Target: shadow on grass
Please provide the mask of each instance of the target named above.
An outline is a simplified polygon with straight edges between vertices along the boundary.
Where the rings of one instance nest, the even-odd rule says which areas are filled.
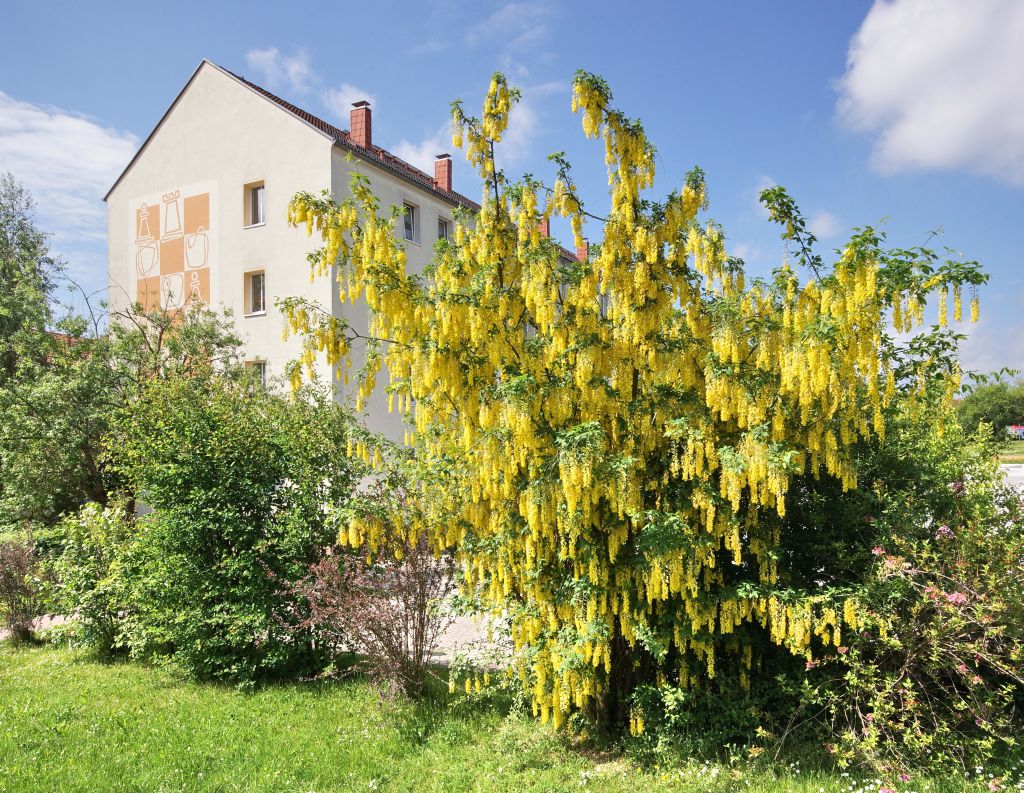
[[[13,636],[9,636],[5,630],[0,637],[0,648],[9,651],[16,652],[22,650],[28,650],[49,644],[45,639],[33,633],[23,636],[16,640]]]

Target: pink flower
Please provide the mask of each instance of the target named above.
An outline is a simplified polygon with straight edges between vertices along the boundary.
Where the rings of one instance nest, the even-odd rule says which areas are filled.
[[[837,646],[837,651],[841,654],[845,654],[848,652],[848,648],[844,646],[839,646],[838,648]]]
[[[904,773],[900,773],[898,779],[899,777],[899,781],[904,782],[909,782],[911,778],[909,774]]]
[[[879,793],[898,793],[895,789],[887,787],[882,787],[879,789]]]
[[[949,539],[954,537],[954,533],[952,529],[947,525],[941,525],[937,530],[935,535],[936,539]]]
[[[957,667],[957,671],[961,674],[966,674],[968,670],[968,668],[965,663],[960,663]]]
[[[958,592],[949,593],[945,596],[948,602],[954,605],[963,605],[968,601],[968,597],[964,593]]]
[[[884,550],[881,546],[877,546],[872,549],[872,554],[876,556],[880,556],[885,554]]]

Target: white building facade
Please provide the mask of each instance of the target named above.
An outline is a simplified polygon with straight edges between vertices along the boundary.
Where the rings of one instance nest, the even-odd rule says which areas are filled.
[[[203,61],[107,195],[109,300],[112,312],[137,302],[147,309],[181,310],[194,301],[232,310],[248,363],[260,368],[267,378],[279,377],[300,352],[297,340],[283,340],[284,318],[275,306],[275,299],[298,295],[312,300],[365,332],[365,306],[340,303],[334,279],[318,278],[311,283],[306,255],[315,245],[303,228],[289,228],[286,219],[287,203],[296,192],[329,190],[338,201],[346,198],[353,169],[367,176],[384,212],[404,205],[408,218],[395,230],[406,245],[409,268],[420,271],[432,258],[435,241],[453,229],[453,212],[459,206],[477,210],[477,204],[452,190],[451,159],[439,154],[431,176],[372,144],[372,110],[364,101],[353,106],[350,130],[345,132],[208,61]],[[380,388],[366,406],[369,428],[402,438],[400,418],[387,412],[386,399]],[[351,397],[355,386],[341,383],[324,363],[318,362],[320,379],[333,384],[337,398]],[[360,349],[353,350],[353,367],[360,367]]]

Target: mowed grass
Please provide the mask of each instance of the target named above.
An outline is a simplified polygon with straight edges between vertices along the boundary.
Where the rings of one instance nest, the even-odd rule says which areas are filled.
[[[135,664],[100,664],[83,655],[47,646],[16,650],[0,645],[0,791],[269,791],[516,791],[758,791],[762,792],[877,791],[884,784],[901,791],[989,790],[988,779],[921,780],[906,785],[836,773],[803,772],[793,767],[778,768],[679,761],[668,768],[640,768],[624,757],[574,749],[545,727],[493,704],[460,702],[445,697],[426,705],[384,704],[364,681],[276,686],[251,693],[182,681],[169,671]]]
[[[1017,440],[1015,439],[1008,442],[999,455],[999,461],[1002,463],[1024,463],[1024,440]]]

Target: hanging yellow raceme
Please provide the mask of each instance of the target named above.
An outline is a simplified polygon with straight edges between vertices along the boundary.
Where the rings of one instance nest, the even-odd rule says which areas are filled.
[[[850,243],[833,269],[804,281],[786,264],[770,282],[747,283],[740,263],[728,256],[722,230],[698,216],[707,204],[703,177],[696,172],[661,205],[643,200],[656,175],[654,151],[638,123],[609,108],[610,91],[601,79],[580,73],[571,98],[586,136],[603,141],[611,195],[600,241],[591,241],[586,261],[577,261],[539,231],[541,218],[568,217],[579,245],[584,225],[597,217],[585,212],[569,172],[561,172],[550,190],[532,180],[509,186],[494,166],[494,147],[504,135],[518,95],[499,74],[492,81],[479,120],[453,105],[453,144],[462,146],[484,181],[480,211],[460,219],[450,242],[441,243],[428,278],[406,272],[405,253],[393,230],[399,213],[381,214],[366,178],[356,177],[350,201],[298,194],[289,206],[289,222],[317,232],[324,246],[309,257],[313,276],[333,273],[344,299],[365,299],[380,352],[368,362],[360,394],[368,395],[382,369],[396,407],[411,418],[410,440],[421,463],[440,473],[404,525],[410,539],[425,535],[437,552],[452,550],[461,562],[464,589],[493,613],[510,615],[520,677],[540,717],[559,727],[573,710],[595,711],[622,696],[623,673],[643,659],[661,684],[749,686],[766,639],[807,658],[836,646],[865,620],[856,601],[809,593],[796,599],[779,593],[781,528],[791,481],[799,475],[832,476],[846,489],[857,486],[854,445],[884,431],[884,412],[896,393],[896,377],[883,346],[887,321],[899,332],[923,321],[925,295],[936,288],[954,293],[954,318],[960,315],[960,283],[951,277],[895,284],[869,245]],[[347,368],[351,350],[346,328],[297,306],[285,312],[290,329],[334,366]],[[371,523],[350,525],[343,541],[377,551],[383,532]],[[633,732],[644,730],[643,713],[627,710]]]

